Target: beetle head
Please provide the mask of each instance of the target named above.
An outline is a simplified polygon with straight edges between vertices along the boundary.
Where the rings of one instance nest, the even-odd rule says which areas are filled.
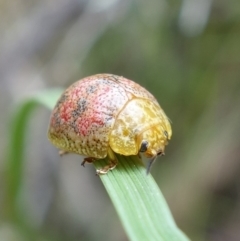
[[[149,173],[152,165],[158,156],[160,156],[165,155],[164,150],[165,150],[165,146],[168,144],[168,140],[170,140],[172,132],[170,125],[163,126],[161,125],[157,125],[159,126],[154,126],[144,131],[141,136],[141,142],[139,150],[139,152],[142,152],[148,159],[149,157],[149,162],[147,168],[147,174]]]

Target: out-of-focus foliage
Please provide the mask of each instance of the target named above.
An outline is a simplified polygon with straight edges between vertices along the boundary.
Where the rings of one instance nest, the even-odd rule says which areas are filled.
[[[228,241],[240,240],[239,222],[240,218],[239,178],[240,166],[240,127],[239,122],[240,110],[240,2],[236,0],[227,1],[219,0],[148,1],[110,0],[28,1],[24,0],[10,1],[1,0],[0,17],[0,77],[0,118],[0,202],[0,240],[62,240],[127,240],[124,232],[109,199],[91,167],[81,168],[81,157],[70,155],[60,159],[55,148],[47,141],[46,132],[50,112],[43,110],[34,115],[28,129],[27,151],[23,168],[24,178],[21,182],[21,190],[17,195],[18,219],[8,215],[6,199],[8,159],[6,155],[9,137],[9,121],[19,101],[39,90],[54,86],[66,87],[74,81],[88,75],[103,72],[118,74],[139,82],[154,94],[172,121],[173,137],[166,151],[166,156],[158,160],[152,169],[152,173],[161,188],[179,227],[193,240]]]

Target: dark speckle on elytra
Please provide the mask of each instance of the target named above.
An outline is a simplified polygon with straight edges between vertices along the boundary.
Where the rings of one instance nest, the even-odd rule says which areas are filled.
[[[73,110],[72,113],[73,118],[74,117],[78,117],[79,115],[79,111],[77,110]]]
[[[89,94],[93,93],[97,90],[97,86],[95,85],[91,85],[86,88],[86,92]]]
[[[59,118],[59,114],[60,113],[56,112],[53,114],[53,116],[52,120],[54,120],[56,125],[59,125],[61,123],[61,119]]]
[[[114,81],[118,83],[119,83],[119,82],[118,78],[114,75],[111,75],[111,77],[113,80]]]
[[[87,104],[88,104],[86,99],[82,98],[83,99],[78,100],[77,105],[78,112],[81,114],[82,113],[87,109]]]
[[[58,101],[57,104],[58,105],[62,103],[64,103],[64,102],[67,98],[68,97],[64,94],[63,94]]]

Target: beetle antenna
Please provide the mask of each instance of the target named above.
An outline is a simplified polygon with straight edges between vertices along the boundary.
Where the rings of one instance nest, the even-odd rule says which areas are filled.
[[[156,155],[152,157],[149,162],[147,166],[146,174],[148,175],[150,171],[152,165],[155,161],[157,157],[157,155]]]

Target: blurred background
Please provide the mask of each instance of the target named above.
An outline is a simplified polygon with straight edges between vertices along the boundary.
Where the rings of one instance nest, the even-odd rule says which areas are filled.
[[[94,174],[94,166],[81,167],[81,156],[69,155],[60,158],[56,149],[48,141],[46,135],[50,112],[42,107],[35,111],[27,128],[27,138],[23,176],[16,199],[17,218],[8,213],[8,179],[7,175],[9,143],[11,127],[10,123],[21,102],[29,96],[41,90],[54,87],[66,87],[75,81],[89,75],[100,73],[112,73],[124,76],[141,84],[154,94],[172,121],[173,137],[166,151],[166,156],[157,160],[152,169],[152,174],[163,192],[178,226],[193,240],[222,241],[236,241],[240,239],[240,1],[236,0],[147,0],[44,0],[40,1],[18,0],[0,1],[0,164],[0,241],[23,241],[27,240],[48,241],[105,240],[128,240],[117,215],[100,181]]]

